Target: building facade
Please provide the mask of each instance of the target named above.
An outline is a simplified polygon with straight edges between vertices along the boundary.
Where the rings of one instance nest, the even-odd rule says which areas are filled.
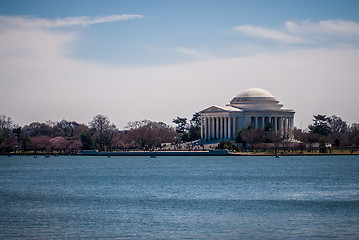
[[[217,106],[212,106],[201,111],[200,110],[201,122],[201,140],[230,140],[235,139],[239,130],[247,127],[251,124],[255,127],[260,127],[264,128],[269,126],[274,131],[279,131],[284,137],[289,137],[291,131],[294,127],[294,111],[290,109],[284,109],[282,104],[271,94],[263,89],[255,88],[251,88],[242,92],[232,99],[229,104],[223,107]]]

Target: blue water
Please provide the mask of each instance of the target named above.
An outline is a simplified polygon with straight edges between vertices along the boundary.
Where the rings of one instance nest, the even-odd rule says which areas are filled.
[[[347,156],[283,157],[279,159],[272,157],[160,157],[153,159],[146,157],[105,157],[63,156],[47,158],[39,157],[16,156],[10,157],[0,156],[0,239],[196,239],[359,239],[359,156]]]

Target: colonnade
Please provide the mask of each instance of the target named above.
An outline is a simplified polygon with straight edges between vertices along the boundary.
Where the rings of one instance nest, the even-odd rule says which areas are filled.
[[[230,117],[202,117],[201,132],[201,138],[210,140],[211,139],[227,139],[234,138],[233,134],[235,130],[233,129],[236,125],[236,118]]]
[[[202,120],[201,129],[201,139],[209,140],[214,139],[231,139],[235,138],[239,129],[241,129],[239,119],[239,117],[227,116],[222,117],[220,116],[215,116],[211,117],[201,116],[201,122]],[[289,132],[294,128],[294,116],[287,117],[289,116],[255,116],[250,118],[250,121],[255,128],[260,127],[264,128],[267,126],[271,127],[272,131],[280,131],[283,136],[288,137]],[[249,125],[248,121],[245,125]]]

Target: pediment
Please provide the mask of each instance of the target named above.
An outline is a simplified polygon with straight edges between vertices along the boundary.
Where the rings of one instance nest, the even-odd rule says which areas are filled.
[[[227,112],[225,113],[230,112],[226,109],[221,107],[216,106],[212,106],[210,107],[205,109],[199,112],[202,113],[212,113]]]

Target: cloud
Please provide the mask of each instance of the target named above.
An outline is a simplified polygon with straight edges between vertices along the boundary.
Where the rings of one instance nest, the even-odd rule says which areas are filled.
[[[198,59],[208,59],[213,58],[213,55],[205,51],[201,51],[196,49],[185,47],[157,47],[147,44],[143,45],[143,46],[145,50],[155,52],[175,53],[176,53]]]
[[[336,35],[355,36],[359,36],[359,24],[355,22],[342,20],[324,20],[326,21],[321,21],[317,23],[313,23],[308,21],[299,22],[287,21],[285,25],[288,30],[293,33],[300,34],[323,34]]]
[[[64,56],[68,54],[71,50],[71,44],[74,43],[77,38],[75,33],[64,32],[44,31],[31,29],[13,30],[15,29],[6,31],[0,34],[0,58],[9,58],[8,60],[20,58],[52,58],[56,56]]]
[[[46,28],[20,29],[0,32],[0,105],[1,113],[12,117],[14,121],[22,125],[35,121],[60,120],[64,118],[87,124],[93,116],[100,113],[106,115],[121,129],[130,121],[148,119],[169,123],[178,116],[187,117],[211,105],[225,105],[237,94],[247,88],[258,87],[268,90],[287,108],[293,108],[296,112],[296,125],[306,127],[311,121],[312,115],[319,114],[336,115],[341,117],[349,123],[358,122],[359,114],[356,110],[359,69],[359,50],[349,46],[345,48],[327,48],[293,49],[279,52],[264,52],[241,57],[221,58],[201,58],[194,62],[141,67],[128,67],[109,65],[74,58],[70,53],[72,46],[77,41],[76,34]],[[207,54],[190,48],[176,47],[171,50],[198,57],[204,56]]]
[[[1,89],[0,104],[1,113],[10,116],[21,125],[37,121],[69,119],[87,124],[93,116],[100,113],[108,116],[119,128],[123,128],[129,121],[148,119],[169,123],[178,116],[187,117],[211,105],[225,105],[238,93],[249,87],[259,87],[268,90],[287,108],[293,108],[296,112],[296,125],[306,127],[311,121],[313,115],[317,114],[338,115],[350,123],[359,120],[359,114],[356,110],[356,91],[359,87],[358,79],[359,51],[351,48],[343,49],[309,49],[293,50],[280,53],[265,53],[243,57],[202,59],[196,62],[158,66],[136,67],[111,66],[73,58],[69,55],[59,53],[69,48],[74,40],[65,33],[43,30],[42,34],[35,34],[25,31],[18,35],[8,35],[0,34],[1,43],[18,40],[17,45],[7,44],[9,54],[0,56]],[[39,56],[36,50],[40,50],[44,44],[46,56]],[[24,51],[15,52],[20,46]]]
[[[234,28],[236,30],[245,34],[260,38],[270,39],[284,42],[289,43],[301,43],[305,41],[299,37],[293,36],[289,34],[279,31],[268,29],[269,28],[258,27],[247,25],[241,25],[243,26],[238,26]]]
[[[281,31],[272,29],[248,25],[235,26],[234,29],[247,35],[263,39],[268,39],[288,43],[317,44],[324,44],[328,42],[334,43],[332,42],[340,43],[343,39],[352,41],[348,43],[358,44],[359,28],[359,24],[355,22],[342,20],[325,20],[315,23],[308,21],[303,21],[297,22],[291,21],[287,21],[284,28]],[[327,39],[329,35],[331,38]]]
[[[212,58],[212,56],[208,53],[202,52],[194,49],[182,47],[176,47],[178,48],[173,48],[174,51],[182,54],[197,58],[204,58],[204,59],[208,58]]]
[[[74,17],[70,17],[59,19],[54,19],[40,18],[29,16],[25,17],[13,16],[0,16],[0,22],[2,26],[9,27],[35,28],[53,28],[75,26],[86,26],[94,24],[112,22],[124,20],[129,20],[144,17],[141,15],[111,15],[107,16],[103,16],[91,17],[86,16]]]

